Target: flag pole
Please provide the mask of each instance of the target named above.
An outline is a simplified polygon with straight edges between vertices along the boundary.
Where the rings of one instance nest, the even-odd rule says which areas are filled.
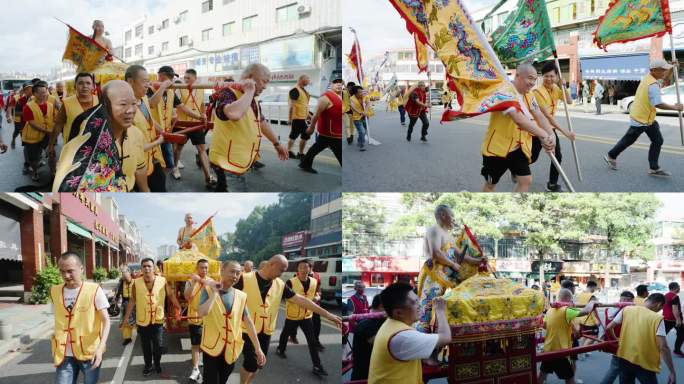
[[[674,77],[676,94],[677,98],[677,103],[681,105],[681,99],[679,86],[678,75],[678,65],[673,66],[674,73]],[[684,146],[684,127],[682,117],[682,111],[678,111],[678,118],[680,130],[680,137],[682,145]],[[673,62],[677,60],[676,53],[672,31],[670,31],[669,36],[670,36],[671,50],[671,59]]]
[[[574,131],[570,117],[568,108],[566,100],[567,95],[566,92],[565,83],[562,78],[562,74],[557,54],[558,53],[554,50],[553,54],[555,63],[560,79],[563,97],[563,102],[567,125],[570,132],[574,133]],[[581,183],[583,180],[577,151],[576,146],[576,140],[570,140],[578,178]]]
[[[569,179],[563,170],[560,164],[554,154],[552,153],[547,152],[554,166],[555,166],[570,192],[576,192],[574,188]]]
[[[359,69],[358,73],[362,76],[359,80],[362,87],[365,76],[361,63],[362,59],[361,58],[361,50],[356,31],[351,27],[349,27],[354,36],[354,41],[358,50],[357,55],[357,65]],[[376,145],[376,146],[381,144],[380,142],[371,137],[370,132],[370,119],[366,114],[365,118],[366,122],[366,133],[368,140],[368,144],[372,145]],[[364,112],[367,112],[365,103],[363,103]]]
[[[429,119],[431,122],[432,118],[432,112],[431,91],[431,77],[430,64],[431,48],[429,44],[427,44],[427,69],[428,85],[427,90],[428,88],[428,97],[427,99],[428,103],[428,107]],[[426,29],[427,31],[427,26]]]

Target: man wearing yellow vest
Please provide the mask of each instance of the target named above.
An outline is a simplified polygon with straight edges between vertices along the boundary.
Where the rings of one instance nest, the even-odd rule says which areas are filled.
[[[47,151],[51,164],[56,160],[55,144],[59,135],[62,134],[63,144],[66,144],[70,139],[78,134],[80,129],[78,126],[73,132],[73,136],[71,135],[72,129],[72,124],[78,115],[98,104],[99,102],[97,95],[93,94],[95,84],[93,75],[89,73],[83,72],[77,74],[74,80],[74,84],[76,91],[76,95],[64,98],[62,101],[62,108],[59,110],[55,119],[55,125],[50,138]]]
[[[635,304],[642,305],[646,299],[649,295],[648,286],[644,284],[641,284],[636,287],[636,294],[637,294],[634,300]]]
[[[354,125],[352,119],[352,111],[350,105],[351,102],[350,97],[350,93],[352,89],[356,86],[354,82],[348,82],[343,91],[343,109],[345,124],[346,126],[347,142],[349,146],[353,143],[354,131]]]
[[[202,326],[203,322],[202,317],[197,313],[200,301],[200,296],[207,280],[209,265],[208,260],[204,259],[199,259],[196,264],[196,273],[185,285],[184,292],[184,296],[188,304],[188,310],[187,314],[188,318],[191,347],[191,359],[193,367],[189,379],[196,381],[201,381],[201,375],[199,370],[200,350],[200,346],[202,339]]]
[[[24,106],[22,114],[25,123],[21,133],[25,156],[31,168],[32,176],[32,181],[39,181],[38,171],[40,166],[43,152],[47,147],[49,140],[49,136],[52,131],[54,124],[55,106],[47,100],[48,96],[47,83],[43,81],[38,81],[33,87],[33,98]]]
[[[309,102],[310,96],[305,87],[310,84],[310,79],[308,75],[301,75],[298,79],[296,86],[289,91],[288,102],[288,120],[291,127],[288,143],[288,154],[291,159],[303,159],[304,155],[304,150],[306,143],[310,136],[306,132],[308,127],[307,120],[309,113]],[[299,151],[297,155],[292,152],[295,141],[299,136]]]
[[[170,133],[172,130],[174,109],[179,108],[189,114],[194,114],[191,110],[181,104],[180,100],[173,90],[168,88],[172,85],[176,75],[172,67],[168,66],[161,66],[158,71],[158,78],[161,83],[156,92],[149,87],[147,93],[153,118],[159,125],[162,132]],[[173,143],[165,143],[161,143],[161,148],[164,159],[166,170],[171,171],[175,168]]]
[[[313,372],[320,376],[327,376],[327,373],[321,364],[313,328],[313,312],[297,305],[288,300],[286,303],[286,319],[283,328],[281,332],[278,346],[275,353],[282,358],[286,358],[285,352],[289,335],[296,335],[298,328],[301,328],[306,338],[309,351],[313,366]],[[309,276],[311,265],[307,259],[303,259],[297,262],[297,271],[296,276],[287,281],[285,285],[296,293],[313,301],[317,301],[317,280]]]
[[[224,384],[234,369],[234,364],[243,350],[243,329],[253,346],[259,344],[256,328],[250,317],[247,307],[247,296],[244,292],[234,289],[233,285],[237,282],[242,271],[239,263],[235,261],[225,261],[221,267],[221,283],[210,281],[201,289],[199,301],[198,315],[202,317],[204,322],[204,329],[201,335],[201,347],[204,358],[204,384]],[[267,360],[261,348],[257,347],[255,352],[257,364],[263,366]]]
[[[402,126],[406,126],[406,112],[405,107],[408,96],[406,93],[407,90],[405,86],[400,86],[397,92],[397,96],[398,110],[400,114],[400,122]]]
[[[670,350],[667,344],[665,328],[663,317],[659,313],[665,304],[665,295],[658,293],[653,293],[645,300],[644,305],[637,305],[626,307],[616,315],[612,322],[605,329],[615,339],[614,328],[621,325],[617,355],[619,359],[620,379],[621,383],[634,383],[637,378],[641,384],[657,384],[657,374],[660,370],[660,360],[664,361],[669,370],[668,384],[676,384],[676,375]]]
[[[165,300],[168,297],[179,312],[181,307],[171,287],[166,282],[164,277],[155,275],[155,268],[154,259],[146,258],[141,261],[142,276],[134,280],[131,289],[131,297],[124,316],[124,324],[128,323],[134,305],[136,309],[136,322],[141,341],[144,358],[143,376],[149,376],[152,372],[152,365],[154,361],[154,369],[158,374],[162,371],[160,363],[162,353],[161,349],[163,328],[165,316],[164,312]]]
[[[566,88],[565,96],[559,85],[560,77],[554,62],[547,62],[542,68],[543,83],[532,90],[533,95],[542,112],[552,127],[556,142],[555,153],[556,158],[560,164],[562,161],[562,154],[557,132],[559,131],[570,140],[575,140],[575,134],[561,127],[556,120],[554,116],[556,111],[557,103],[561,101],[567,104],[572,104],[572,100]],[[549,177],[546,187],[546,191],[551,192],[558,192],[562,191],[562,187],[558,184],[559,172],[553,164],[550,164]],[[542,148],[540,140],[534,136],[532,143],[532,163],[536,162]]]
[[[204,89],[179,89],[181,105],[177,106],[178,121],[191,122],[198,124],[205,124],[207,120],[205,113],[204,94]],[[214,177],[210,173],[205,140],[206,130],[198,130],[186,134],[192,144],[197,150],[199,158],[199,163],[203,171],[207,187],[213,186],[216,182]],[[180,179],[180,169],[182,166],[180,159],[183,147],[183,144],[177,143],[174,148],[174,163],[175,167],[172,174],[175,179]],[[184,80],[186,85],[191,86],[197,81],[197,72],[193,69],[189,69],[185,71]]]
[[[599,337],[599,326],[598,328],[599,321],[595,314],[593,312],[587,316],[578,316],[576,321],[580,328],[581,335],[587,334],[595,337]],[[586,290],[577,295],[575,301],[578,306],[585,306],[590,302],[599,302],[595,295],[598,287],[596,281],[591,280],[586,283]],[[584,338],[584,341],[580,344],[583,346],[589,345],[595,343],[592,339]]]
[[[537,71],[531,64],[523,63],[517,67],[513,84],[518,94],[518,100],[522,110],[511,107],[503,111],[496,111],[491,113],[488,128],[481,146],[481,151],[483,158],[481,173],[485,180],[483,192],[493,192],[500,179],[509,169],[516,182],[514,192],[527,192],[532,182],[532,177],[529,164],[532,158],[532,136],[539,138],[545,151],[554,153],[556,143],[552,127],[542,113],[533,95],[529,93],[536,83],[537,77]]]
[[[226,176],[224,171],[237,175],[242,175],[248,171],[258,158],[262,136],[272,143],[279,159],[284,161],[288,159],[288,151],[278,142],[278,137],[273,131],[261,113],[261,109],[256,99],[266,87],[270,79],[270,70],[260,63],[253,63],[244,68],[239,86],[234,88],[225,87],[218,93],[215,111],[216,116],[209,153],[209,159],[217,174],[217,181],[216,192],[227,192]]]
[[[144,144],[143,148],[146,154],[146,169],[148,185],[149,190],[142,190],[145,192],[165,192],[165,174],[163,170],[165,164],[160,145],[164,140],[161,134],[163,132],[153,118],[148,98],[146,94],[149,87],[149,80],[147,72],[144,67],[137,65],[131,65],[126,69],[125,78],[133,90],[136,100],[138,100],[137,109],[134,119],[134,126],[141,131],[144,137]]]
[[[279,278],[288,266],[288,262],[284,255],[278,254],[270,258],[258,271],[242,274],[235,286],[235,288],[244,292],[247,296],[247,308],[257,330],[260,347],[264,354],[267,355],[271,336],[275,328],[279,311],[279,305],[282,298],[306,310],[317,313],[333,322],[341,329],[342,323],[341,318],[332,314],[319,306],[309,299],[295,292],[290,288]],[[258,363],[253,342],[243,334],[244,346],[244,361],[240,373],[240,384],[247,384],[253,381],[258,369],[263,366]]]
[[[451,331],[446,316],[446,301],[441,297],[434,298],[432,305],[434,310],[437,326],[437,333],[423,333],[416,330],[412,325],[418,320],[420,301],[410,285],[405,283],[394,283],[385,288],[380,294],[382,305],[388,317],[379,329],[374,340],[371,355],[368,376],[368,384],[392,384],[396,383],[415,384],[423,384],[421,359],[428,359],[434,352],[452,341]]]
[[[659,159],[660,151],[664,141],[658,123],[655,119],[656,115],[656,108],[666,110],[683,111],[683,104],[668,104],[663,102],[661,98],[660,81],[669,77],[673,66],[662,59],[655,59],[650,62],[650,72],[643,77],[637,89],[634,100],[630,109],[630,127],[626,133],[603,158],[611,169],[617,170],[617,157],[637,140],[641,134],[645,132],[651,141],[648,154],[649,168],[648,174],[652,176],[669,177],[671,173],[662,169],[659,165]],[[673,64],[678,65],[678,61]]]
[[[66,252],[60,256],[57,263],[64,283],[55,285],[50,288],[50,294],[54,315],[54,333],[51,340],[53,363],[57,367],[55,383],[64,384],[77,383],[80,371],[84,374],[86,384],[94,384],[98,382],[100,368],[110,329],[110,322],[107,310],[109,303],[102,289],[98,284],[82,280],[83,267],[79,256],[72,252]]]
[[[558,351],[571,348],[573,344],[574,320],[576,317],[586,315],[592,312],[596,302],[589,302],[587,306],[581,309],[582,310],[568,306],[572,303],[573,297],[572,292],[565,288],[561,288],[558,294],[558,301],[562,306],[549,308],[545,317],[545,325],[546,333],[544,345],[544,352]],[[564,380],[568,384],[575,384],[574,370],[568,356],[556,359],[542,362],[538,378],[538,384],[543,384],[549,373],[555,373],[559,379]]]
[[[132,331],[133,327],[128,323],[124,323],[125,307],[126,308],[131,296],[132,277],[129,269],[125,268],[122,273],[122,277],[120,279],[115,298],[117,299],[121,298],[121,308],[124,309],[121,313],[121,322],[120,327],[122,331],[123,345],[129,344],[132,340]]]

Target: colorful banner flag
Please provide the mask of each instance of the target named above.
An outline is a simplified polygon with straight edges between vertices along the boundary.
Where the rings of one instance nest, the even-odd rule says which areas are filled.
[[[405,21],[409,33],[418,35],[418,39],[431,47],[444,65],[449,88],[457,93],[457,97],[461,110],[445,110],[441,121],[449,121],[513,107],[521,109],[518,95],[491,47],[480,29],[471,18],[459,0],[389,0]]]
[[[199,252],[212,259],[216,259],[219,257],[221,250],[219,242],[213,224],[212,216],[207,220],[198,228],[195,231],[190,238],[192,242],[197,248]]]
[[[355,41],[352,46],[352,48],[349,55],[347,55],[350,64],[354,70],[356,74],[359,85],[363,79],[363,75],[362,62],[360,48],[358,41]]]
[[[666,33],[671,33],[672,29],[669,5],[668,0],[613,0],[609,5],[604,15],[600,17],[597,27],[594,33],[594,41],[598,47],[605,50],[607,45],[614,43],[622,43],[655,36],[662,36]]]
[[[69,38],[63,56],[63,60],[70,62],[77,66],[77,72],[91,72],[96,69],[101,58],[108,53],[107,49],[103,47],[91,38],[82,34],[72,27],[68,25],[69,31]]]
[[[429,62],[427,48],[427,46],[419,39],[418,34],[414,33],[414,42],[415,46],[416,58],[419,73],[427,71]]]
[[[491,39],[493,48],[502,64],[513,67],[527,60],[545,60],[555,52],[555,48],[551,26],[548,16],[545,0],[519,0],[516,10],[508,15],[504,23],[492,33]]]

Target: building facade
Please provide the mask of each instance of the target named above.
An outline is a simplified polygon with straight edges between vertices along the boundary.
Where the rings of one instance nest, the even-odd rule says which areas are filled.
[[[311,237],[308,243],[305,247],[307,257],[320,258],[342,257],[342,232],[341,228],[342,200],[342,194],[339,192],[325,192],[323,193],[313,193],[312,198],[311,221],[310,229]]]
[[[170,64],[181,76],[186,69],[193,68],[203,80],[216,80],[231,76],[238,79],[243,69],[250,63],[259,62],[270,68],[272,72],[271,84],[265,93],[284,91],[292,87],[300,75],[307,74],[312,78],[311,94],[319,95],[327,88],[333,77],[341,75],[341,17],[340,2],[335,0],[300,0],[296,1],[272,0],[253,1],[245,0],[206,0],[193,2],[181,1],[173,2],[159,14],[145,16],[133,22],[124,31],[122,51],[124,61],[143,65],[151,72],[156,72],[159,67]]]
[[[684,219],[670,219],[668,220],[663,220],[657,223],[653,244],[655,248],[654,253],[654,260],[648,262],[647,277],[647,281],[657,281],[667,283],[674,281],[684,284]]]

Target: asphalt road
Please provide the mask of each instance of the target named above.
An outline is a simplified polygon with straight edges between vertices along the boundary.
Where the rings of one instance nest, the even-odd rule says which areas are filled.
[[[330,150],[325,150],[316,157],[313,167],[320,173],[314,175],[304,172],[298,168],[299,161],[293,159],[286,161],[279,160],[270,142],[264,138],[261,147],[261,162],[267,165],[260,169],[250,171],[241,177],[228,176],[228,189],[232,192],[274,192],[297,191],[315,192],[328,191],[341,191],[341,167]],[[18,138],[15,150],[10,148],[6,154],[0,154],[0,191],[9,192],[23,186],[33,186],[36,190],[43,191],[52,190],[48,166],[42,166],[39,172],[40,181],[33,183],[29,175],[22,175],[23,149]],[[196,148],[189,142],[184,146],[181,156],[181,161],[186,167],[181,173],[181,180],[174,180],[169,173],[167,177],[166,184],[168,192],[206,192],[204,176],[200,168],[195,164]],[[0,113],[2,123],[0,133],[5,143],[10,144],[13,127],[5,121],[4,114]],[[275,128],[283,145],[287,145],[289,127],[281,126]],[[207,145],[211,140],[211,134],[207,134]],[[314,140],[310,140],[306,145],[311,145]]]
[[[405,140],[407,127],[400,125],[398,112],[385,112],[384,103],[375,106],[377,113],[370,121],[371,136],[382,144],[368,147],[368,151],[360,152],[356,145],[343,145],[345,164],[343,175],[344,190],[348,192],[387,192],[481,191],[484,180],[480,173],[482,160],[480,146],[488,124],[489,115],[439,124],[443,107],[433,107],[427,143],[420,142],[420,120],[416,125],[411,143]],[[672,178],[657,178],[648,175],[647,153],[650,142],[645,134],[618,158],[618,171],[608,169],[602,157],[628,129],[628,114],[611,113],[598,116],[580,111],[572,111],[571,116],[577,137],[577,147],[583,178],[582,183],[578,180],[569,140],[560,138],[563,155],[562,165],[576,191],[637,192],[672,192],[684,190],[684,148],[681,143],[677,116],[657,116],[665,142],[660,158],[660,166],[672,173]],[[544,191],[549,171],[550,160],[542,154],[537,162],[532,165],[533,181],[530,191]],[[509,175],[504,175],[497,186],[497,192],[512,191],[513,184]],[[566,118],[558,112],[557,118],[564,127]]]
[[[122,338],[118,327],[119,319],[112,318],[112,325],[103,361],[99,379],[99,383],[152,383],[156,384],[187,383],[191,369],[189,336],[185,334],[167,334],[168,353],[162,356],[162,373],[143,377],[142,370],[144,364],[141,346],[138,340],[125,347],[121,346]],[[323,367],[331,374],[325,380],[311,373],[312,365],[304,337],[300,329],[298,336],[299,345],[289,344],[287,348],[287,359],[282,359],[275,354],[278,338],[284,322],[284,304],[278,318],[277,328],[272,337],[265,368],[260,371],[254,383],[315,383],[322,382],[339,383],[339,373],[341,349],[340,340],[340,331],[329,321],[322,319],[320,341],[327,348],[320,355]],[[30,384],[54,382],[55,374],[50,348],[50,337],[52,333],[52,328],[28,348],[0,357],[0,384]],[[228,380],[229,384],[239,384],[239,368],[243,362],[241,357],[236,363],[233,373]],[[339,308],[334,304],[323,305],[339,316]]]

